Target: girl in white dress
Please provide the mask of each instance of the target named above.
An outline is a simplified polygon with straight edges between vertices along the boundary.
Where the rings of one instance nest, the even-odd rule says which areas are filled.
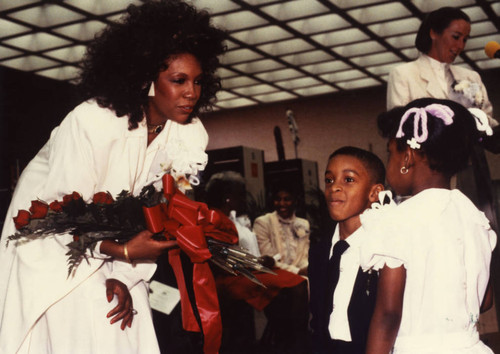
[[[369,210],[361,216],[362,225],[371,236],[362,251],[362,264],[364,268],[380,269],[379,288],[375,310],[370,327],[367,353],[416,353],[493,353],[478,339],[477,322],[481,308],[491,307],[491,300],[485,295],[488,289],[491,254],[496,242],[496,235],[492,230],[487,219],[464,194],[457,190],[450,190],[450,177],[466,166],[471,149],[480,137],[478,129],[491,133],[486,116],[476,117],[462,106],[452,101],[426,98],[411,102],[405,107],[399,107],[379,116],[378,124],[383,136],[389,139],[388,144],[389,159],[387,167],[387,180],[393,190],[400,196],[408,197],[399,205]]]

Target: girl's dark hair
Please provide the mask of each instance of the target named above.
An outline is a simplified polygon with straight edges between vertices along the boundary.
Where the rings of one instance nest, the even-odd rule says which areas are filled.
[[[95,98],[100,106],[112,109],[119,117],[128,115],[130,129],[135,129],[143,118],[144,111],[148,104],[148,90],[151,83],[156,80],[160,72],[167,69],[167,60],[176,54],[189,53],[195,56],[201,64],[203,74],[201,95],[190,117],[196,116],[201,109],[209,110],[215,98],[215,94],[220,88],[220,79],[214,74],[219,62],[217,56],[226,51],[223,42],[226,33],[210,24],[210,14],[205,11],[199,11],[192,6],[178,0],[161,0],[157,1],[149,1],[140,6],[130,5],[127,9],[127,14],[119,21],[108,26],[89,44],[82,66],[78,87],[84,99]]]
[[[428,139],[424,142],[420,143],[421,147],[417,151],[426,155],[430,168],[450,177],[467,166],[469,157],[474,145],[478,143],[480,135],[476,127],[475,119],[467,109],[454,101],[429,98],[423,98],[412,101],[404,107],[397,107],[387,112],[381,114],[378,118],[378,126],[382,136],[389,139],[396,139],[398,151],[403,151],[408,145],[406,141],[414,136],[414,125],[415,113],[411,114],[402,127],[404,137],[396,138],[402,116],[411,108],[422,108],[432,104],[439,104],[447,106],[454,112],[453,123],[449,125],[445,125],[442,119],[436,117],[427,111],[427,118]]]
[[[452,21],[461,19],[470,23],[471,21],[468,15],[459,9],[451,7],[443,7],[429,13],[425,18],[421,24],[418,31],[415,42],[415,45],[418,50],[423,53],[428,53],[432,45],[432,40],[430,36],[430,31],[432,30],[438,34],[440,34],[449,26]]]
[[[329,161],[336,156],[340,155],[353,157],[359,160],[363,165],[369,174],[371,179],[374,184],[385,184],[385,168],[383,163],[381,159],[376,155],[369,151],[359,148],[351,146],[346,146],[340,148],[335,151],[329,156],[328,161]]]

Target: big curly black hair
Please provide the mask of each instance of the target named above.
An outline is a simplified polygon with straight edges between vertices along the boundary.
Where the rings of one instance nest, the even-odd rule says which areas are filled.
[[[226,49],[223,43],[225,32],[211,25],[209,12],[199,10],[179,0],[151,0],[139,6],[131,5],[127,8],[127,14],[119,21],[108,26],[89,45],[83,61],[78,87],[84,99],[94,98],[100,106],[112,109],[119,117],[128,116],[130,129],[135,129],[143,118],[148,102],[148,90],[151,82],[156,80],[160,72],[167,69],[167,60],[175,54],[190,53],[199,60],[203,73],[201,95],[190,117],[196,116],[201,109],[209,110],[214,102],[216,92],[220,89],[220,80],[214,73],[219,64],[217,56],[223,53]]]
[[[427,112],[427,123],[428,137],[426,141],[421,143],[421,149],[415,150],[426,155],[430,168],[450,177],[466,167],[474,145],[479,144],[480,134],[476,127],[475,118],[465,107],[453,101],[428,98],[422,98],[413,101],[403,107],[396,107],[389,111],[379,115],[377,123],[382,136],[389,139],[396,139],[396,146],[400,152],[408,147],[407,140],[414,136],[414,124],[415,114],[411,114],[403,125],[402,129],[404,136],[400,138],[396,138],[402,116],[411,108],[422,108],[434,104],[440,104],[449,107],[453,112],[453,123],[447,126],[442,120]]]

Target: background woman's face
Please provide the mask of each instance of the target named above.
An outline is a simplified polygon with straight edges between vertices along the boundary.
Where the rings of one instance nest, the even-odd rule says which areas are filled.
[[[200,97],[201,91],[201,80],[203,74],[200,63],[196,57],[188,53],[182,53],[174,56],[168,60],[168,68],[160,73],[158,78],[155,82],[155,96],[150,98],[149,114],[156,124],[167,119],[175,121],[179,123],[185,123],[188,119]]]
[[[295,209],[295,205],[293,195],[286,191],[279,191],[274,197],[273,202],[274,208],[277,212],[279,216],[285,219],[292,217]]]
[[[432,41],[432,45],[430,50],[427,54],[431,57],[443,63],[452,63],[459,54],[463,51],[471,29],[470,23],[462,19],[460,19],[451,21],[448,27],[439,34],[435,32],[431,29],[430,34]]]

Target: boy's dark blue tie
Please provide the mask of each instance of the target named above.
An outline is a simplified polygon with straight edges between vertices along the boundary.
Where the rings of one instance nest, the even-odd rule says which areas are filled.
[[[329,261],[328,270],[328,292],[326,300],[327,302],[327,311],[326,313],[330,315],[333,309],[333,295],[339,279],[340,267],[340,260],[343,253],[349,248],[349,244],[344,240],[339,240],[333,247],[332,255]]]

